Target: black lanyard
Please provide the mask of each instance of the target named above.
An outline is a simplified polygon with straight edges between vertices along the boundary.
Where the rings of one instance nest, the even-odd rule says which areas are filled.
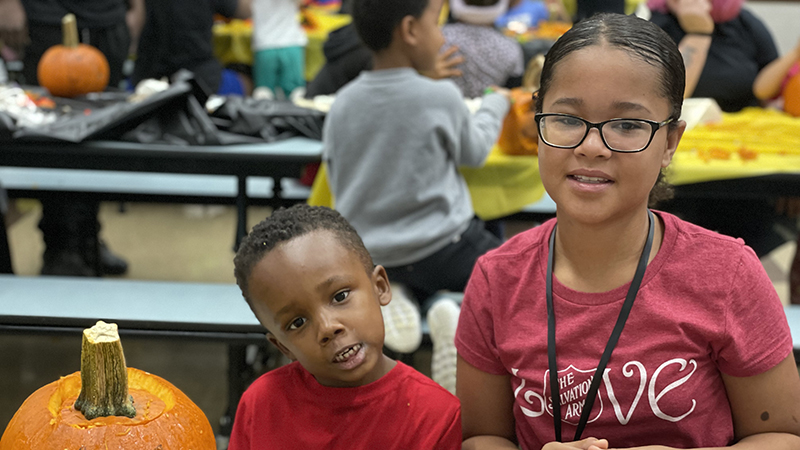
[[[643,278],[649,257],[654,237],[654,214],[648,209],[649,225],[648,236],[635,273],[616,323],[605,349],[599,362],[588,391],[576,432],[574,442],[580,440],[592,409],[603,373],[622,332]],[[552,276],[556,228],[556,224],[551,233],[549,241],[549,250],[546,279],[546,296],[548,320],[548,359],[555,433],[555,440],[561,443],[561,408],[556,357],[556,346],[555,342],[556,334],[552,290]]]

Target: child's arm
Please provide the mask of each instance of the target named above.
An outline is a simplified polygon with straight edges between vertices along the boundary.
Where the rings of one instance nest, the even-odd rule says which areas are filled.
[[[459,111],[456,116],[457,124],[460,134],[456,143],[457,153],[455,160],[458,165],[478,167],[484,163],[494,145],[498,139],[504,119],[510,107],[510,93],[506,88],[492,87],[493,91],[482,98],[481,106],[475,114],[471,114],[459,94]]]
[[[515,420],[513,415],[514,399],[509,375],[492,375],[475,368],[459,356],[457,360],[457,394],[461,402],[462,430],[464,441],[462,445],[462,450],[501,450],[505,449],[514,450],[518,448],[514,443],[515,437]]]
[[[734,377],[723,374],[723,379],[731,406],[734,428],[735,439],[740,440],[734,447],[741,448],[763,449],[800,448],[800,422],[800,386],[796,364],[792,352],[775,367],[762,374],[749,377]]]
[[[761,100],[768,100],[777,97],[780,93],[785,78],[793,64],[800,62],[800,41],[797,46],[789,52],[765,66],[758,74],[753,85],[753,92],[756,97]]]

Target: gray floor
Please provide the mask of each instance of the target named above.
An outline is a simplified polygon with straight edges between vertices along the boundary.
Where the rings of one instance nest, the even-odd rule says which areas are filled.
[[[120,211],[119,204],[107,203],[101,209],[102,233],[111,248],[129,260],[131,269],[126,278],[233,283],[232,247],[235,227],[234,208],[152,204],[126,204],[125,212]],[[128,365],[156,374],[170,381],[187,394],[206,414],[215,430],[227,404],[227,350],[223,344],[159,339],[136,338],[124,340],[123,344]],[[4,430],[8,422],[27,396],[40,387],[79,369],[80,341],[78,337],[62,337],[0,334],[0,430]],[[41,236],[36,226],[40,213],[38,203],[31,201],[18,202],[21,216],[9,230],[13,262],[16,272],[21,275],[36,275],[40,268],[42,247]],[[796,247],[792,243],[782,246],[762,261],[783,300],[788,296],[787,271]],[[270,213],[268,208],[251,208],[249,212],[250,227]],[[413,365],[428,374],[430,354],[420,353]],[[506,234],[513,234],[529,227],[532,223],[509,223]]]

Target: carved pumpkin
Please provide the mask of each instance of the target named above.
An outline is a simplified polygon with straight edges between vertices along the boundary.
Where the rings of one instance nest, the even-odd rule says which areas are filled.
[[[81,371],[64,377],[37,390],[23,404],[9,423],[0,441],[0,450],[69,449],[96,450],[107,449],[216,450],[216,442],[211,426],[202,411],[182,392],[164,379],[137,369],[126,368],[116,324],[106,324],[102,322],[84,331],[81,360]]]
[[[800,73],[798,73],[789,80],[783,91],[784,103],[784,110],[795,117],[800,117]]]
[[[538,130],[535,122],[532,99],[532,91],[520,88],[511,89],[513,101],[509,111],[504,120],[497,144],[502,153],[512,155],[536,155],[538,151]]]
[[[37,76],[39,84],[49,90],[52,95],[62,97],[74,97],[104,90],[109,83],[109,64],[104,55],[96,48],[89,45],[79,43],[76,20],[74,14],[68,14],[62,19],[63,37],[63,45],[57,45],[50,48],[45,52],[39,62],[37,69]]]

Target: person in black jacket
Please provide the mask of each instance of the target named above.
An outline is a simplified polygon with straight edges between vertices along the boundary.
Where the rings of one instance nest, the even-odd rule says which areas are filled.
[[[370,70],[372,66],[372,54],[361,42],[352,23],[331,32],[323,47],[326,62],[314,78],[307,86],[306,97],[312,98],[318,95],[331,95],[357,76],[362,70]]]

